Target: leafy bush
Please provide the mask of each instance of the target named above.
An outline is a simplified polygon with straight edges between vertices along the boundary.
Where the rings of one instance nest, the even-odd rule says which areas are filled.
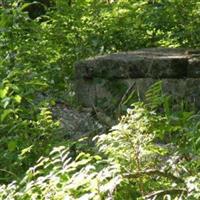
[[[39,103],[35,103],[27,97],[18,84],[12,83],[8,80],[5,80],[0,90],[0,120],[1,124],[0,127],[1,132],[0,143],[0,167],[1,181],[8,181],[13,179],[13,175],[15,176],[19,176],[23,175],[23,172],[29,168],[38,158],[38,156],[44,155],[45,151],[47,154],[50,148],[51,148],[56,137],[53,133],[57,130],[59,126],[58,122],[53,122],[52,115],[48,107],[49,107],[47,103],[40,101]],[[31,89],[30,85],[28,89]],[[34,87],[33,83],[31,86]]]
[[[112,128],[108,134],[101,135],[94,138],[97,142],[99,152],[93,155],[86,153],[80,153],[75,159],[71,159],[69,150],[62,146],[54,148],[50,155],[45,158],[41,158],[36,165],[28,170],[25,177],[19,182],[14,182],[8,185],[1,185],[1,199],[8,199],[13,198],[22,200],[27,199],[115,199],[162,199],[166,198],[177,199],[187,199],[196,200],[200,198],[199,147],[200,130],[197,116],[185,111],[176,112],[156,112],[157,108],[148,106],[155,104],[156,101],[146,104],[140,102],[134,103],[131,109],[128,110],[126,116],[123,116],[118,124]],[[165,106],[161,105],[165,111]]]
[[[29,180],[31,170],[27,172],[27,176],[21,181],[25,171],[42,155],[47,155],[52,147],[63,138],[58,138],[58,123],[52,119],[50,108],[57,100],[66,101],[74,105],[73,76],[73,63],[77,60],[99,54],[156,46],[185,47],[199,47],[199,9],[200,3],[195,0],[159,0],[155,1],[139,0],[119,0],[109,4],[105,1],[93,0],[76,0],[70,7],[65,0],[55,0],[55,4],[46,11],[45,15],[38,17],[34,20],[30,19],[27,13],[22,11],[24,1],[10,0],[1,2],[0,7],[0,121],[0,179],[1,183],[8,183],[17,176],[17,182],[6,186],[2,186],[2,199],[8,199],[15,196],[19,199],[42,198],[48,198],[47,190],[43,190],[44,185],[52,189],[52,199],[61,199],[67,194],[73,198],[78,198],[87,193],[95,198],[103,198],[109,195],[119,199],[127,195],[127,199],[139,197],[162,188],[166,191],[167,187],[173,189],[175,183],[184,189],[183,195],[194,196],[198,200],[198,183],[198,174],[199,164],[198,160],[199,150],[199,116],[187,111],[174,112],[163,97],[153,98],[150,104],[135,103],[134,107],[108,135],[100,137],[99,142],[104,157],[96,162],[97,157],[86,155],[87,159],[79,159],[68,164],[76,166],[72,170],[66,171],[65,176],[59,171],[54,170],[50,157],[47,166],[52,165],[52,169],[37,169],[42,175],[33,176]],[[181,176],[185,183],[178,183],[168,177],[163,177],[162,173],[153,173],[151,168],[165,170],[174,175]],[[138,173],[140,167],[143,172],[138,181],[124,177],[124,173]],[[71,187],[76,183],[81,172],[85,172],[88,179],[83,176],[81,180],[86,181],[80,185],[69,189],[67,185]],[[160,101],[165,105],[163,113],[156,112],[155,107],[161,106]],[[54,177],[56,181],[49,182],[49,177]],[[165,168],[164,163],[168,166],[175,166],[175,168]],[[90,184],[90,180],[95,187],[94,192]],[[88,167],[87,158],[92,168]],[[98,183],[104,188],[99,189]],[[92,180],[98,180],[96,185]],[[190,190],[189,185],[195,189]],[[137,147],[142,150],[136,151]],[[137,119],[137,115],[142,117]],[[160,162],[163,166],[159,166]]]

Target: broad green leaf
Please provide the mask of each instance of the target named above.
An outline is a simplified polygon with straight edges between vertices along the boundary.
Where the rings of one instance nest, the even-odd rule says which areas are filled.
[[[8,149],[10,151],[14,151],[16,149],[17,145],[17,141],[16,140],[12,140],[7,143]]]

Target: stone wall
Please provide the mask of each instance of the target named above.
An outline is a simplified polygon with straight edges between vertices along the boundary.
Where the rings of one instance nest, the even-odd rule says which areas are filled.
[[[200,107],[200,50],[160,48],[152,48],[150,49],[144,49],[131,52],[125,52],[95,57],[80,61],[75,64],[76,76],[76,92],[78,100],[83,106],[92,107],[92,106],[99,107],[106,109],[114,109],[116,105],[120,102],[124,95],[130,88],[137,93],[138,98],[142,98],[146,90],[155,82],[161,79],[163,83],[162,87],[164,92],[175,97],[180,100],[186,100]]]

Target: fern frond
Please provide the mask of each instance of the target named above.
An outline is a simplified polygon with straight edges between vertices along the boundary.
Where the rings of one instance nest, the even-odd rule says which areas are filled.
[[[157,82],[150,86],[150,87],[145,94],[145,101],[146,105],[152,109],[153,109],[157,108],[163,104],[163,98],[164,96],[162,90],[162,81],[157,81]]]

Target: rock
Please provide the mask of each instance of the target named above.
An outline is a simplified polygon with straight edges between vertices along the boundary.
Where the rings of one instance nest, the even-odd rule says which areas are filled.
[[[188,100],[200,107],[200,50],[184,49],[160,48],[151,48],[149,49],[144,49],[131,52],[124,52],[101,56],[99,56],[80,61],[75,64],[76,84],[76,92],[78,100],[82,105],[90,107],[95,106],[105,109],[109,107],[111,111],[116,108],[126,92],[132,85],[134,85],[133,89],[139,98],[139,97],[143,98],[145,92],[151,84],[159,80],[163,80],[163,91],[168,94],[183,100],[183,99]]]
[[[193,56],[193,57],[189,59],[188,69],[187,74],[188,72],[188,77],[199,78],[200,76],[200,54],[197,56]]]
[[[86,109],[80,110],[73,108],[67,106],[59,103],[52,107],[52,111],[54,119],[59,120],[61,124],[62,134],[64,134],[64,137],[70,139],[78,139],[85,136],[90,137],[95,136],[93,135],[104,133],[106,129],[105,125],[100,123],[95,117],[92,112],[92,109]]]
[[[96,57],[81,61],[75,64],[76,72],[76,78],[86,78],[90,79],[95,77],[107,79],[130,78],[181,78],[186,76],[187,72],[189,54],[184,53],[183,50],[177,51],[179,50],[170,49],[169,48],[167,52],[166,49],[149,49],[147,50],[143,50],[131,52],[118,53],[109,55],[101,56]]]

